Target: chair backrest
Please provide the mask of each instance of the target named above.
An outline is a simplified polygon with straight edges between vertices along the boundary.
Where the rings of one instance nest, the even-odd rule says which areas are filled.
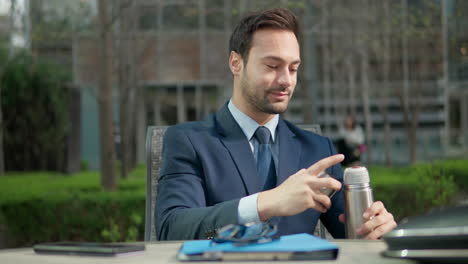
[[[156,194],[161,165],[162,161],[161,156],[163,142],[163,138],[167,128],[167,126],[149,126],[147,130],[146,139],[146,154],[147,176],[146,201],[145,224],[145,241],[156,241],[157,239],[156,235],[154,214],[156,206]],[[326,231],[326,230],[319,220],[314,235],[325,238],[331,237]],[[316,124],[310,125],[300,125],[301,128],[318,134],[321,134],[320,126]]]
[[[153,241],[157,240],[156,235],[154,214],[156,206],[156,194],[161,165],[162,161],[161,157],[163,138],[167,128],[167,126],[149,126],[147,130],[145,151],[146,153],[147,177],[146,182],[146,199],[145,222],[145,241]]]

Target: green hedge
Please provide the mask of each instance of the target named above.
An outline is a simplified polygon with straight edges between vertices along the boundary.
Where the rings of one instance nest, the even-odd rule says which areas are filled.
[[[128,241],[143,240],[144,232],[145,196],[146,196],[144,168],[140,168],[127,180],[120,180],[118,192],[104,192],[99,185],[100,180],[98,172],[89,172],[68,176],[59,174],[43,173],[16,173],[0,178],[0,224],[7,228],[8,247],[27,246],[40,242],[69,240],[76,241]]]
[[[384,202],[388,210],[394,214],[395,218],[398,222],[405,217],[417,215],[428,211],[436,207],[446,206],[450,206],[460,202],[456,200],[460,195],[465,196],[468,190],[468,160],[449,160],[447,161],[437,161],[430,164],[418,164],[411,167],[397,168],[369,167],[375,199]]]
[[[464,192],[466,195],[468,192],[468,160],[447,160],[443,161],[440,161],[435,163],[435,165],[448,173],[448,174],[452,175],[455,182],[458,186],[460,191]]]
[[[145,188],[145,168],[141,167],[131,173],[129,180],[119,180],[119,190],[115,192],[106,192],[101,189],[99,172],[84,172],[70,176],[54,173],[12,173],[0,178],[0,231],[6,226],[8,230],[7,237],[15,239],[9,241],[8,247],[28,246],[40,242],[65,240],[82,241],[128,241],[144,239]],[[393,213],[398,222],[404,217],[420,214],[434,207],[453,204],[457,193],[468,191],[468,160],[452,160],[436,162],[431,164],[420,164],[412,167],[398,168],[369,167],[375,198],[384,202],[389,211]]]

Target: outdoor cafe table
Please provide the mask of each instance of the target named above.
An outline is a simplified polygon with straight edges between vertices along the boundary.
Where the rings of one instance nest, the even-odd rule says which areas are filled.
[[[180,263],[184,263],[176,260],[176,253],[184,241],[172,241],[168,242],[158,242],[146,243],[146,250],[135,254],[115,257],[101,257],[79,256],[55,255],[39,255],[34,252],[32,248],[4,249],[0,251],[0,264],[24,264],[28,263],[40,264],[44,263],[77,264],[91,263],[96,264],[104,263],[121,264],[139,264]],[[385,250],[387,246],[384,241],[348,240],[333,240],[339,247],[339,252],[338,259],[334,261],[268,261],[263,263],[306,263],[333,263],[362,264],[375,263],[380,264],[403,263],[417,263],[409,260],[394,259],[381,256],[381,252]],[[241,263],[245,264],[252,263],[259,263],[259,261],[255,262],[250,262],[245,261],[241,262],[224,262],[227,263]],[[209,263],[213,264],[215,262],[194,262],[198,264],[205,263]]]

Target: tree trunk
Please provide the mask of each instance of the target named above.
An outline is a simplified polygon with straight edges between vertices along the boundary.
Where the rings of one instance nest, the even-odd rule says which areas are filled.
[[[69,95],[70,101],[68,110],[69,110],[70,127],[68,132],[67,139],[67,145],[66,149],[67,153],[66,158],[66,173],[70,174],[79,172],[81,164],[80,154],[81,122],[81,93],[79,89],[70,85],[66,87],[68,88],[70,93]]]
[[[133,56],[131,61],[130,67],[133,68],[133,73],[131,83],[130,97],[129,95],[130,101],[128,110],[129,116],[129,126],[128,130],[129,136],[128,147],[130,155],[129,156],[129,169],[132,170],[137,166],[138,161],[138,157],[137,136],[138,138],[137,130],[138,132],[137,125],[139,124],[138,119],[138,109],[137,105],[143,103],[142,96],[139,95],[140,89],[138,82],[139,78],[140,66],[136,62],[138,57]],[[134,50],[138,50],[140,46],[134,39]],[[132,54],[134,55],[137,53],[133,52]]]
[[[389,120],[388,107],[388,100],[384,98],[382,113],[384,130],[383,128],[384,148],[384,153],[385,165],[389,167],[392,165],[391,150],[391,125]]]
[[[408,149],[410,153],[410,157],[409,158],[410,164],[413,164],[413,159],[415,146],[411,144],[412,142],[410,119],[411,119],[409,95],[410,84],[409,75],[409,65],[408,42],[407,30],[408,26],[408,5],[407,0],[401,0],[403,21],[401,30],[402,38],[402,49],[403,85],[402,89],[399,90],[399,97],[401,106],[403,111],[403,115],[404,125],[408,141]]]
[[[119,132],[120,130],[120,148],[121,170],[121,177],[125,179],[128,178],[128,174],[130,170],[130,152],[129,148],[130,144],[129,143],[130,139],[129,134],[129,117],[128,113],[129,107],[129,101],[127,97],[124,93],[120,93],[120,105],[119,109],[120,123],[119,122],[120,127]],[[122,83],[119,84],[120,90],[122,92],[123,89],[127,89],[125,87],[121,87]]]
[[[418,82],[413,89],[412,94],[413,101],[410,105],[412,114],[411,116],[409,133],[410,137],[410,160],[411,164],[415,164],[417,160],[417,145],[418,141],[417,132],[419,125],[419,116],[422,109],[421,100],[423,95],[422,91],[424,84],[424,80],[427,79],[425,75],[427,71],[428,67],[430,67],[430,63],[425,55],[426,55],[428,51],[424,49],[419,50],[419,55],[420,61],[417,74],[418,78]]]
[[[381,112],[383,121],[384,154],[385,164],[387,166],[391,166],[392,162],[391,157],[391,126],[389,118],[388,108],[388,104],[390,85],[389,81],[390,77],[391,49],[390,41],[391,37],[390,20],[391,19],[390,15],[389,0],[384,1],[384,9],[385,25],[384,44],[383,72],[384,80],[384,88],[382,91],[382,104],[379,104],[379,108]]]
[[[361,61],[362,83],[362,93],[363,109],[365,124],[365,138],[368,146],[366,150],[367,152],[367,162],[369,166],[372,161],[372,148],[371,144],[373,136],[373,124],[370,107],[370,75],[369,60],[370,62],[369,53],[370,45],[364,45],[361,52],[362,56]],[[363,32],[363,35],[368,34],[368,25],[365,20],[362,28]],[[363,5],[368,7],[372,4],[369,1],[365,0]],[[364,15],[369,11],[363,9]]]
[[[136,131],[136,126],[137,122],[135,117],[136,113],[137,91],[138,93],[139,85],[138,80],[140,80],[139,75],[141,71],[141,66],[137,62],[137,58],[140,56],[138,50],[143,50],[139,44],[135,35],[138,31],[137,22],[137,14],[138,14],[136,9],[137,5],[132,0],[131,10],[131,19],[130,30],[131,34],[130,43],[130,57],[129,64],[131,71],[129,99],[128,116],[129,120],[128,135],[129,163],[129,170],[133,170],[137,164]]]
[[[118,50],[119,48],[119,62],[118,66],[119,78],[118,76],[119,84],[119,98],[120,106],[119,104],[120,145],[121,173],[121,178],[127,178],[130,170],[130,160],[131,152],[129,148],[130,144],[130,122],[129,118],[130,106],[130,98],[131,80],[134,69],[130,63],[131,57],[131,49],[133,48],[131,44],[131,23],[132,15],[131,8],[132,2],[127,5],[121,1],[119,7],[120,13],[119,42]]]
[[[99,61],[100,65],[99,84],[99,91],[98,102],[99,106],[100,148],[101,170],[101,184],[105,190],[115,190],[117,186],[115,174],[115,165],[116,165],[113,127],[112,108],[112,75],[111,52],[112,47],[110,27],[109,24],[107,2],[106,0],[99,0],[98,3],[99,21],[98,22],[99,26],[100,46]]]
[[[413,85],[413,89],[412,94],[413,100],[410,100],[408,104],[409,106],[407,115],[409,118],[407,126],[408,141],[410,156],[410,164],[415,164],[417,160],[417,131],[419,123],[419,114],[421,109],[419,99],[420,101],[420,89],[421,83],[417,83],[419,84]]]
[[[3,123],[2,104],[1,94],[2,88],[1,78],[0,79],[0,176],[5,174],[5,169],[4,156],[3,147]],[[1,77],[1,73],[0,76]]]
[[[348,69],[347,74],[348,72],[349,92],[349,112],[352,116],[356,117],[357,112],[356,107],[357,106],[356,101],[356,73],[355,66],[353,63],[353,57],[355,56],[350,55],[346,60],[346,64]]]
[[[147,117],[146,100],[144,92],[139,88],[136,93],[136,99],[139,103],[134,105],[135,113],[136,113],[135,118],[136,123],[135,124],[134,140],[137,154],[136,159],[136,163],[145,162],[145,140],[147,121]]]
[[[373,126],[371,114],[370,109],[370,102],[369,95],[370,91],[369,74],[369,60],[368,53],[367,49],[363,49],[363,55],[361,61],[361,68],[363,76],[362,77],[362,94],[363,108],[365,124],[365,129],[366,141],[368,146],[366,152],[367,150],[367,161],[368,165],[371,164],[372,158],[372,148],[371,144],[373,135],[372,126]]]
[[[301,35],[299,40],[300,44],[303,59],[301,65],[299,69],[299,78],[300,82],[302,107],[303,119],[303,124],[311,124],[313,121],[313,113],[312,109],[313,105],[312,98],[310,95],[310,80],[309,76],[311,73],[311,69],[309,61],[310,53],[310,34],[306,30],[302,30]],[[307,3],[305,3],[306,7],[300,15],[303,19],[302,25],[305,25],[310,19],[310,11],[308,7]]]
[[[415,111],[417,112],[414,112],[410,124],[409,134],[410,138],[409,146],[410,152],[410,162],[411,164],[415,164],[417,160],[417,147],[416,149],[417,143],[417,135],[418,121],[419,111]]]
[[[331,84],[331,63],[332,57],[330,51],[330,36],[329,32],[330,28],[328,8],[327,5],[323,10],[323,19],[324,23],[322,35],[323,37],[322,43],[323,53],[322,58],[323,56],[323,74],[321,86],[322,86],[323,94],[322,108],[323,112],[323,126],[322,130],[324,135],[327,135],[330,131],[328,123],[331,117],[330,109],[331,99],[330,91],[331,87],[330,82]]]
[[[357,76],[356,69],[356,44],[357,40],[356,36],[357,34],[356,28],[358,28],[356,22],[349,22],[346,26],[349,33],[350,34],[346,36],[347,40],[347,48],[350,52],[349,53],[344,61],[345,72],[347,73],[348,88],[348,92],[347,97],[349,104],[347,111],[348,113],[356,118],[357,114],[356,89],[356,80]]]

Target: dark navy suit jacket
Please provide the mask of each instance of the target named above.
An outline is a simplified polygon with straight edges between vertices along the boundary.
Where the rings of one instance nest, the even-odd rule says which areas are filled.
[[[231,114],[226,104],[218,112],[202,121],[180,124],[171,127],[165,132],[162,155],[163,163],[158,184],[155,213],[157,238],[163,240],[205,239],[213,235],[216,229],[231,223],[238,223],[238,206],[240,198],[262,191],[262,187],[256,172],[255,160],[248,141],[243,132]],[[329,139],[301,129],[280,118],[277,130],[279,142],[279,159],[277,181],[278,185],[302,168],[307,168],[314,163],[335,153],[332,143]],[[287,217],[278,217],[278,234],[282,235],[306,232],[312,234],[319,218],[335,238],[345,238],[344,226],[338,219],[338,215],[344,212],[343,188],[332,197],[332,208],[323,214],[312,209],[296,215]],[[337,164],[326,171],[342,183],[343,175],[341,166]]]

